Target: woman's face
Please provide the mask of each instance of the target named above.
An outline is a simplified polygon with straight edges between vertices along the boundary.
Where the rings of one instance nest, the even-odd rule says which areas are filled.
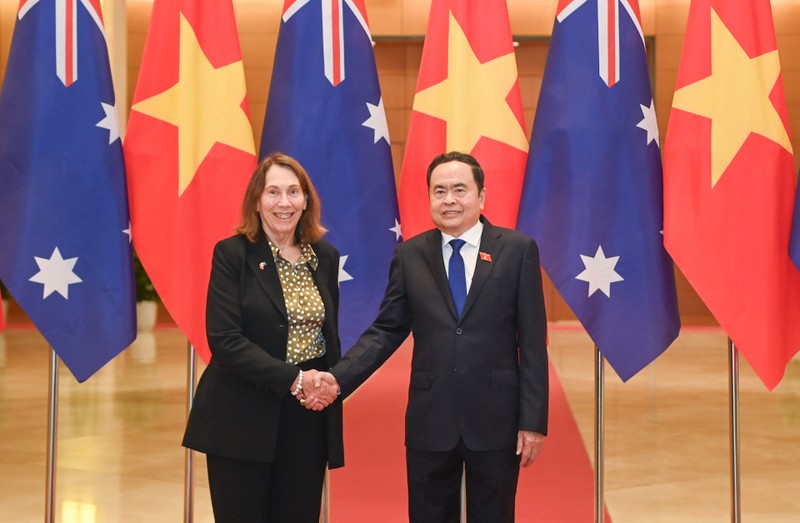
[[[266,172],[265,187],[257,206],[263,228],[273,242],[284,243],[289,239],[294,237],[296,228],[306,204],[306,195],[303,193],[298,176],[290,169],[281,165],[272,165]]]

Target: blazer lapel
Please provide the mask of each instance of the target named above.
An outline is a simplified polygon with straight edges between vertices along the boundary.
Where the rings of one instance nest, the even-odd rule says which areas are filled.
[[[482,217],[481,218],[484,224],[479,252],[471,284],[462,312],[462,317],[467,313],[479,295],[483,287],[489,278],[496,262],[499,258],[504,244],[499,240],[503,234]],[[482,253],[488,254],[487,259],[483,259]]]
[[[333,304],[328,287],[328,281],[331,262],[327,257],[320,257],[318,253],[317,254],[318,264],[316,269],[311,268],[311,273],[324,304],[327,318],[329,311],[333,311]]]
[[[341,347],[339,346],[338,331],[336,324],[336,312],[330,290],[329,281],[333,264],[333,260],[326,256],[320,256],[318,249],[314,249],[318,259],[318,264],[316,269],[311,269],[312,276],[322,300],[325,308],[325,322],[322,328],[323,335],[326,341],[326,350],[325,357],[329,369],[341,357]],[[338,272],[338,265],[336,269]]]
[[[284,318],[288,318],[285,302],[277,269],[272,253],[267,241],[266,236],[262,235],[260,239],[254,244],[248,244],[248,251],[246,259],[247,266],[254,274],[261,288],[282,314]]]
[[[429,234],[424,245],[424,250],[423,254],[439,290],[444,300],[448,305],[453,316],[457,318],[455,307],[452,297],[444,265],[442,254],[442,238],[441,233],[438,229],[434,229]]]

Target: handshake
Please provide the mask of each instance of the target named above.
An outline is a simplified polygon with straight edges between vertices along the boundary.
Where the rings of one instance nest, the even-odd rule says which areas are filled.
[[[297,378],[290,389],[292,395],[296,397],[305,408],[316,411],[320,411],[327,407],[335,401],[340,393],[340,388],[334,376],[327,372],[313,370],[301,371]]]

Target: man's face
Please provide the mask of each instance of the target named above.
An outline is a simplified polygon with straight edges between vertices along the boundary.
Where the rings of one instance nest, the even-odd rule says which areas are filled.
[[[484,207],[485,193],[485,188],[479,192],[470,166],[464,163],[456,161],[452,161],[436,166],[431,174],[429,193],[431,217],[434,223],[442,232],[458,237],[478,222],[481,211]]]

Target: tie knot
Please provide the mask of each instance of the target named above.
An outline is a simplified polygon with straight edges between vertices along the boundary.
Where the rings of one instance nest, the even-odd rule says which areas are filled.
[[[464,240],[460,239],[454,239],[449,242],[453,250],[454,254],[459,252],[461,247],[466,243]]]

